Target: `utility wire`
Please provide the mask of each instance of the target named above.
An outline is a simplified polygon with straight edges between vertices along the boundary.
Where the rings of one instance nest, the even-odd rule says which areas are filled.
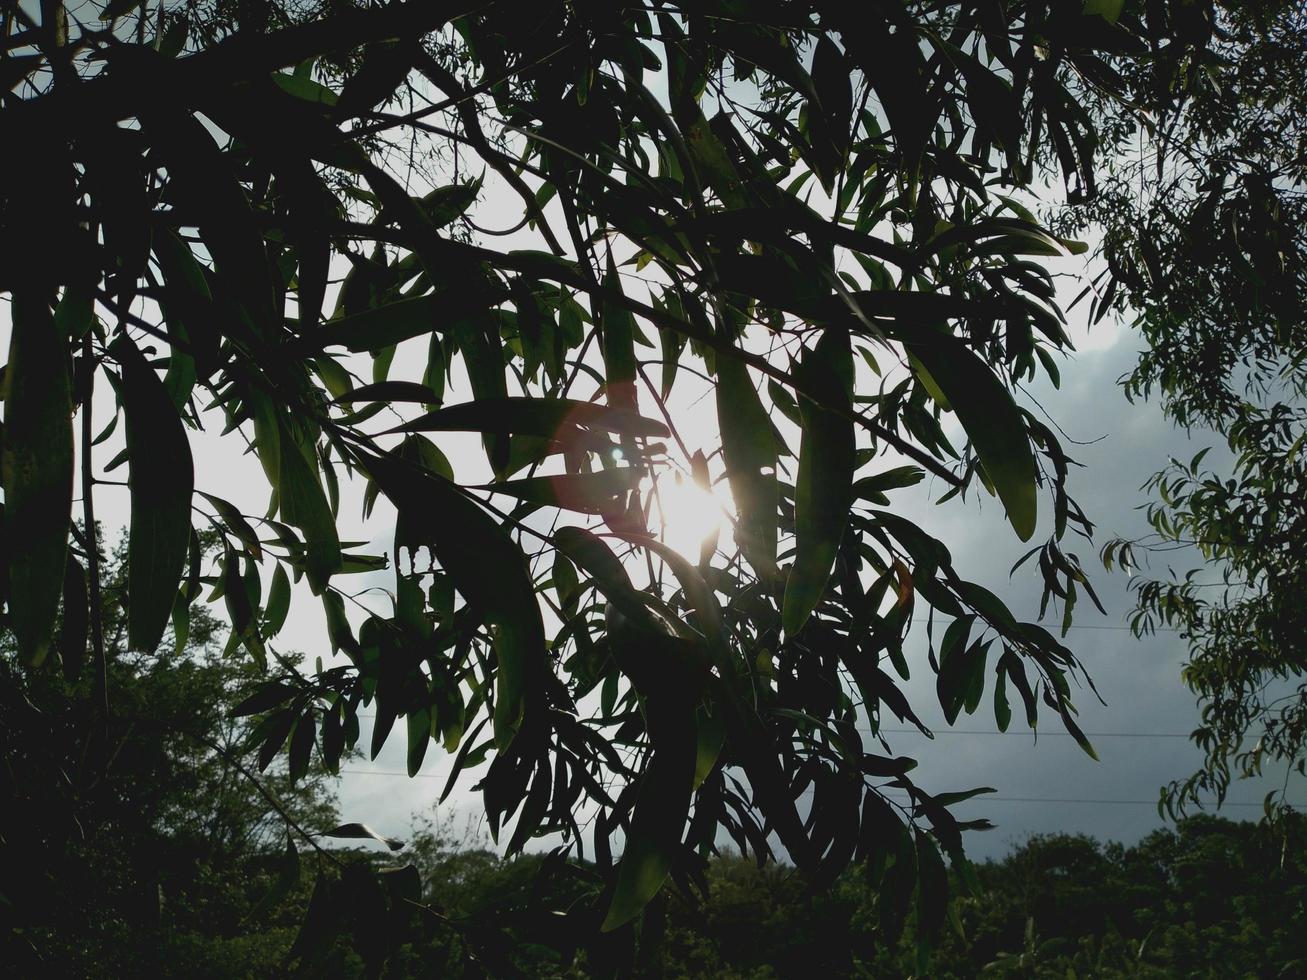
[[[974,798],[976,802],[996,802],[1032,804],[1039,803],[1078,805],[1136,805],[1157,806],[1158,800],[1133,799],[1089,798],[1021,797],[1010,797],[983,795]],[[357,769],[340,769],[341,774],[410,778],[406,771],[392,770]],[[1247,807],[1262,808],[1265,804],[1258,802],[1236,802],[1230,801],[1220,805],[1223,807]],[[413,778],[447,778],[443,773],[419,773]],[[1294,809],[1302,809],[1302,806],[1290,804]],[[810,790],[800,795],[810,795]]]
[[[947,728],[931,729],[933,735],[968,736],[1008,736],[1033,735],[1055,737],[1072,737],[1067,731],[1039,731],[1027,729],[1014,729],[1004,732],[993,730],[978,730]],[[1192,733],[1170,732],[1084,732],[1085,736],[1091,738],[1174,738],[1189,739]],[[879,734],[899,734],[924,735],[916,728],[896,728],[880,727]],[[375,714],[367,712],[359,712],[357,718],[374,718]],[[860,727],[856,730],[863,734],[877,734],[866,728]]]
[[[943,728],[931,731],[934,735],[1003,736],[1032,735],[1062,737],[1072,737],[1070,733],[1061,731],[1049,731],[1039,732],[1027,729],[1014,729],[1004,732],[993,730],[970,730]],[[1190,733],[1142,732],[1085,732],[1086,736],[1092,738],[1190,738]],[[918,729],[898,728],[881,728],[879,732],[890,734],[910,734],[923,735]],[[872,734],[868,729],[858,728],[861,733]]]
[[[1101,624],[1073,624],[1066,627],[1072,630],[1100,630],[1133,632],[1133,628],[1125,625]],[[1147,633],[1156,633],[1160,632],[1175,633],[1183,632],[1180,628],[1159,626],[1153,626],[1143,632]],[[913,617],[909,621],[915,624],[928,624],[927,618]],[[1054,631],[1062,629],[1061,625],[1053,624],[1038,623],[1034,625],[1043,625]],[[937,621],[936,625],[942,625]]]

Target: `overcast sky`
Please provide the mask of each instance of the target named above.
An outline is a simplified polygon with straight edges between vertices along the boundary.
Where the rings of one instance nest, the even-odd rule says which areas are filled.
[[[988,695],[974,716],[961,715],[952,732],[943,723],[924,651],[924,627],[915,627],[909,697],[937,738],[932,741],[912,731],[892,734],[891,747],[921,761],[913,776],[930,792],[992,786],[999,792],[957,807],[960,818],[989,817],[998,829],[969,835],[968,850],[976,857],[998,856],[1031,833],[1074,831],[1130,843],[1161,824],[1154,807],[1161,784],[1192,772],[1201,756],[1185,736],[1197,725],[1194,699],[1179,681],[1185,646],[1175,633],[1163,632],[1140,642],[1125,627],[1131,604],[1126,575],[1104,573],[1096,558],[1097,547],[1110,536],[1144,534],[1148,529],[1138,508],[1144,499],[1138,488],[1169,454],[1187,456],[1214,439],[1187,441],[1172,429],[1154,406],[1129,405],[1114,383],[1134,362],[1133,336],[1100,323],[1062,370],[1062,391],[1040,391],[1039,400],[1072,438],[1092,444],[1065,447],[1085,467],[1072,471],[1073,494],[1098,525],[1094,545],[1072,542],[1067,549],[1079,553],[1108,612],[1104,617],[1082,600],[1067,642],[1085,664],[1106,703],[1102,706],[1088,689],[1078,693],[1082,728],[1090,734],[1101,761],[1095,763],[1062,731],[1060,722],[1042,710],[1038,742],[1021,725],[1019,710],[1007,735],[996,733]],[[1021,619],[1037,617],[1039,589],[1037,572],[1026,566],[1009,579],[1009,568],[1024,551],[992,497],[932,506],[943,488],[926,485],[896,495],[894,502],[950,546],[959,573],[1000,593]],[[393,736],[375,762],[350,762],[341,787],[343,813],[389,834],[403,834],[410,814],[431,807],[444,784],[449,757],[433,746],[418,779],[404,776],[404,739]],[[1237,783],[1230,796],[1234,802],[1259,804],[1264,793],[1279,786],[1280,773],[1263,784]],[[458,792],[445,805],[460,820],[479,809],[479,798]],[[322,631],[306,618],[295,620],[296,644],[309,651]],[[1227,806],[1226,816],[1255,819],[1257,807]]]
[[[1072,471],[1071,491],[1098,526],[1095,543],[1067,542],[1088,569],[1108,614],[1102,617],[1083,599],[1067,641],[1085,665],[1107,703],[1101,706],[1089,690],[1078,692],[1082,728],[1090,734],[1102,761],[1090,760],[1044,709],[1038,742],[1021,727],[1019,709],[1008,735],[995,734],[989,690],[975,716],[961,716],[952,732],[943,724],[925,656],[924,626],[916,626],[908,647],[914,674],[907,691],[917,711],[937,735],[933,742],[912,731],[891,734],[893,751],[920,759],[914,777],[928,791],[940,792],[992,785],[998,792],[957,807],[960,818],[989,817],[998,829],[969,836],[968,849],[976,857],[997,856],[1031,833],[1073,831],[1130,842],[1161,824],[1154,807],[1161,784],[1194,771],[1201,757],[1184,736],[1196,726],[1194,698],[1179,682],[1185,647],[1177,635],[1165,632],[1139,642],[1125,628],[1131,602],[1125,575],[1103,572],[1096,551],[1108,537],[1146,534],[1140,486],[1171,454],[1185,457],[1218,439],[1208,436],[1189,442],[1169,426],[1155,406],[1128,404],[1115,381],[1133,365],[1135,336],[1107,321],[1087,332],[1076,315],[1071,328],[1080,351],[1062,364],[1062,390],[1041,387],[1033,394],[1065,431],[1064,449],[1085,466]],[[982,494],[934,506],[944,487],[929,482],[894,494],[894,505],[949,545],[960,575],[987,586],[1007,600],[1020,619],[1034,619],[1038,612],[1039,573],[1028,565],[1009,580],[1009,568],[1028,547],[1016,539],[997,501]],[[384,834],[403,837],[414,815],[430,811],[444,783],[450,757],[433,743],[418,778],[406,777],[403,728],[399,725],[377,759],[347,762],[340,785],[341,811],[346,820],[366,822]],[[193,437],[198,488],[225,496],[248,514],[266,510],[268,488],[258,465],[235,437],[218,437],[220,423]],[[299,588],[277,647],[327,659],[328,652],[320,602]],[[394,515],[382,504],[366,528],[358,523],[358,491],[346,489],[342,509],[342,540],[370,541],[372,552],[389,552]],[[461,482],[488,478],[477,437],[441,434],[437,440],[453,460]],[[111,531],[127,525],[127,488],[104,487],[97,499],[97,515]],[[391,377],[418,380],[425,365],[425,344],[412,342],[401,347]],[[445,809],[457,822],[481,809],[467,773]],[[512,207],[491,190],[476,217],[483,227],[504,227]],[[1281,771],[1263,784],[1236,783],[1230,796],[1235,804],[1255,804],[1284,778]],[[690,379],[678,409],[692,419],[711,418],[711,398],[691,408],[698,396]],[[97,429],[108,421],[112,403],[103,384],[96,398]],[[394,580],[388,571],[365,582],[338,580],[342,587],[386,586]],[[120,435],[97,449],[100,467],[121,448]],[[1256,818],[1259,809],[1235,805],[1224,810],[1232,818]],[[1048,534],[1049,501],[1041,500],[1043,523],[1032,544]],[[0,312],[0,340],[7,345],[8,304]],[[713,434],[701,431],[703,449],[711,453],[718,442]],[[467,398],[467,387],[454,384],[448,400]],[[370,744],[370,719],[363,718],[361,746]],[[1300,804],[1307,795],[1291,785],[1289,799]],[[1067,298],[1080,289],[1067,283]],[[109,476],[125,480],[125,468]]]

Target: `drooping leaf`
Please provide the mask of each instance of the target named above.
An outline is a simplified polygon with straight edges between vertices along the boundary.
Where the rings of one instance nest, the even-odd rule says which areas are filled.
[[[604,361],[607,403],[610,407],[634,413],[637,407],[635,382],[636,368],[634,349],[635,324],[632,314],[624,307],[614,302],[608,302],[602,306],[601,329],[602,352]],[[610,250],[604,288],[620,296],[622,289]]]
[[[171,193],[195,218],[220,280],[248,317],[255,332],[270,336],[279,322],[272,273],[249,199],[230,167],[230,158],[221,152],[209,130],[190,112],[146,113],[143,122],[147,137],[154,141],[169,173]]]
[[[400,840],[382,835],[365,824],[353,822],[343,824],[322,833],[322,836],[345,839],[371,839],[384,844],[392,851],[397,851],[405,848],[405,842]]]
[[[650,740],[654,748],[652,758],[645,768],[623,854],[617,872],[616,887],[601,929],[606,932],[617,928],[632,920],[658,892],[673,867],[689,810],[697,757],[697,740],[692,703],[674,691],[661,692],[663,697],[649,697],[646,702]]]
[[[49,306],[39,289],[14,287],[11,306],[12,330],[5,378],[8,390],[5,405],[4,436],[5,541],[9,566],[8,614],[23,661],[31,666],[40,665],[48,652],[66,571],[67,540],[72,502],[73,453],[71,396],[64,336],[56,329]]]
[[[636,467],[620,467],[587,473],[534,477],[489,484],[479,488],[509,495],[525,501],[593,514],[602,514],[611,511],[615,503],[638,484],[642,474]]]
[[[716,401],[727,476],[739,518],[735,533],[741,549],[760,576],[770,578],[778,574],[775,563],[778,519],[777,451],[775,431],[743,364],[733,358],[723,357],[717,361]]]
[[[1018,656],[1010,650],[1006,650],[1000,659],[999,665],[1011,679],[1016,686],[1023,700],[1026,712],[1027,724],[1033,731],[1037,723],[1037,700],[1033,689],[1030,684],[1025,672],[1024,666]]]
[[[274,570],[268,598],[264,612],[264,634],[269,637],[275,636],[282,628],[288,615],[291,599],[291,590],[288,576],[283,565],[278,563]]]
[[[310,583],[315,593],[322,593],[331,575],[340,570],[342,562],[336,522],[321,483],[312,447],[301,445],[285,424],[281,422],[278,489],[282,519],[303,531],[306,547],[306,569]]]
[[[188,245],[179,239],[172,229],[154,229],[150,244],[164,277],[164,294],[162,305],[170,337],[179,340],[185,336],[186,348],[199,376],[207,378],[218,365],[220,338],[218,329],[221,319],[204,271]]]
[[[131,520],[128,555],[128,643],[136,650],[154,651],[169,621],[186,560],[190,538],[194,471],[189,441],[181,419],[163,384],[135,346],[123,335],[111,348],[122,367],[121,394],[125,419],[131,494]]]
[[[1011,722],[1012,712],[1010,704],[1007,697],[1006,686],[1007,673],[1001,661],[995,671],[994,706],[994,712],[996,725],[1000,732],[1006,732]]]
[[[482,510],[447,481],[385,457],[368,457],[364,465],[399,512],[396,530],[396,545],[414,550],[427,545],[477,614],[495,627],[495,645],[499,660],[496,682],[494,724],[496,744],[503,750],[512,740],[522,722],[529,700],[541,693],[538,678],[545,665],[546,648],[542,618],[523,555],[501,527]]]
[[[222,593],[228,615],[232,625],[233,639],[238,638],[261,665],[266,663],[267,655],[244,578],[241,574],[239,558],[236,552],[229,547],[225,550],[222,568]]]
[[[575,611],[578,601],[579,582],[575,567],[561,549],[556,549],[552,570],[552,583],[557,594],[560,606],[569,611]]]
[[[290,740],[287,765],[287,773],[292,782],[297,782],[307,774],[315,741],[317,727],[314,713],[310,710],[300,715],[296,721]]]
[[[417,709],[409,712],[406,717],[407,731],[407,770],[410,777],[415,776],[420,770],[426,751],[432,740],[432,715],[430,709]]]
[[[805,358],[802,369],[809,390],[826,392],[831,407],[820,406],[805,397],[799,401],[804,425],[795,495],[796,557],[786,585],[782,620],[787,635],[796,635],[822,599],[844,533],[852,500],[852,480],[856,462],[851,399],[852,362],[848,334],[834,328],[826,330],[815,348]]]
[[[507,388],[505,359],[498,315],[469,317],[454,324],[452,332],[463,355],[463,361],[474,396],[479,400],[486,399],[499,400],[507,397]],[[501,432],[487,431],[482,433],[482,442],[493,471],[500,477],[505,476],[511,453],[509,437]]]
[[[671,434],[663,423],[626,411],[599,404],[564,398],[537,398],[511,396],[499,398],[480,398],[474,401],[444,407],[400,426],[398,432],[448,431],[510,432],[553,438],[577,426],[633,436],[666,437]]]
[[[68,554],[65,574],[59,640],[59,648],[65,677],[75,684],[80,675],[86,657],[89,623],[88,590],[86,573],[73,554]]]
[[[1071,709],[1064,703],[1059,703],[1058,709],[1065,727],[1079,746],[1088,756],[1096,761],[1100,761],[1096,751],[1087,737],[1073,718]]]
[[[909,344],[910,349],[945,395],[971,441],[987,477],[1006,508],[1009,519],[1021,540],[1028,540],[1034,533],[1037,516],[1037,470],[1024,419],[1008,390],[978,357],[952,336],[933,332],[929,337]]]

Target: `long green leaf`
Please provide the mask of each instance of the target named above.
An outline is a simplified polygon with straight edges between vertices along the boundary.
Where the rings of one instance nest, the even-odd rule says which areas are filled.
[[[453,332],[463,356],[463,361],[474,396],[479,399],[499,399],[507,397],[504,351],[497,318],[493,313],[490,317],[480,316],[464,319],[454,325]],[[505,476],[511,453],[510,440],[500,432],[484,432],[481,440],[489,461],[497,477]]]
[[[282,519],[303,531],[306,545],[306,572],[315,594],[322,593],[331,575],[340,570],[342,563],[339,539],[334,518],[318,474],[316,461],[311,462],[312,447],[302,448],[283,422],[280,437],[278,492]]]
[[[59,646],[64,673],[68,680],[75,683],[79,678],[86,655],[89,620],[88,591],[86,573],[73,555],[68,555],[63,595],[62,618],[59,639]]]
[[[495,628],[494,644],[498,655],[494,718],[495,741],[502,751],[511,742],[520,726],[530,698],[543,694],[543,684],[539,682],[547,657],[543,622],[524,556],[501,526],[449,482],[398,461],[382,457],[366,457],[364,466],[397,509],[396,546],[412,551],[427,545],[477,614]]]
[[[634,411],[636,407],[636,389],[635,385],[636,365],[634,350],[635,323],[630,311],[614,302],[605,302],[602,307],[602,351],[605,368],[606,391],[608,403],[611,407]],[[604,287],[614,294],[621,296],[621,283],[610,251]]]
[[[321,836],[343,839],[370,839],[385,844],[391,851],[402,850],[405,846],[405,842],[394,838],[388,837],[378,833],[366,824],[352,822],[340,825],[330,830],[322,832]]]
[[[534,477],[489,484],[479,488],[509,495],[525,501],[593,514],[603,514],[621,505],[620,497],[631,490],[640,480],[641,470],[634,467],[623,467],[587,473]]]
[[[227,156],[220,150],[209,130],[189,112],[171,112],[144,115],[146,133],[155,142],[170,177],[170,191],[195,219],[220,279],[248,316],[257,331],[269,336],[279,325],[273,277],[256,216]]]
[[[775,561],[778,519],[777,447],[774,429],[744,365],[734,358],[722,357],[717,362],[716,402],[727,476],[739,517],[736,533],[741,550],[760,577],[771,578],[777,574]]]
[[[801,365],[808,389],[827,392],[829,408],[817,405],[804,396],[799,401],[804,424],[795,494],[796,557],[785,588],[782,621],[787,636],[798,634],[820,601],[831,573],[852,504],[852,480],[856,464],[854,431],[851,416],[852,357],[847,332],[829,328]]]
[[[9,565],[9,617],[22,659],[31,666],[39,665],[48,653],[65,576],[67,543],[72,501],[73,447],[70,388],[64,335],[57,330],[48,303],[38,290],[19,286],[13,289],[10,351],[5,373],[8,390],[5,406],[4,452],[5,534]]]
[[[953,336],[942,333],[933,333],[927,338],[909,342],[909,348],[945,396],[974,446],[986,476],[1006,508],[1009,520],[1022,540],[1028,540],[1034,533],[1037,517],[1037,469],[1024,420],[1010,393],[983,361]]]
[[[448,307],[443,296],[421,296],[400,300],[327,322],[320,328],[305,335],[304,342],[316,351],[340,344],[355,353],[381,349],[414,337],[434,332]]]
[[[578,426],[634,436],[666,437],[671,433],[663,423],[630,412],[576,399],[508,396],[497,398],[480,398],[474,401],[448,406],[426,414],[399,427],[396,431],[411,432],[434,431],[470,431],[489,432],[499,431],[553,438]]]
[[[670,691],[663,697],[645,699],[649,734],[653,749],[652,757],[645,769],[617,875],[616,887],[602,926],[602,931],[611,931],[631,921],[659,891],[672,868],[689,810],[698,754],[698,741],[692,703]]]
[[[181,419],[164,385],[135,346],[123,335],[111,348],[122,366],[122,394],[129,461],[131,500],[128,577],[128,642],[135,649],[154,651],[170,619],[189,547],[194,470],[189,442]]]

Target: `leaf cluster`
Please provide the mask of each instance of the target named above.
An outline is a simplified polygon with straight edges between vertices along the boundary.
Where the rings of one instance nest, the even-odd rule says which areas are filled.
[[[229,654],[243,648],[267,679],[242,710],[257,717],[249,745],[262,769],[285,750],[295,778],[318,756],[331,771],[360,742],[360,710],[371,709],[374,757],[402,719],[411,773],[436,741],[455,754],[451,783],[476,769],[489,824],[513,852],[548,834],[596,861],[607,886],[574,916],[588,929],[624,929],[670,878],[691,883],[724,837],[763,859],[783,852],[818,883],[865,858],[892,901],[891,928],[917,895],[923,951],[944,920],[948,860],[965,869],[955,795],[921,790],[880,729],[888,716],[924,728],[902,687],[913,671],[932,673],[946,720],[978,710],[991,684],[996,721],[1006,729],[1014,691],[1032,728],[1042,702],[1079,739],[1069,681],[1081,672],[1070,649],[956,571],[946,545],[903,516],[889,495],[931,476],[952,497],[982,488],[995,496],[1022,541],[1036,535],[1040,495],[1052,497],[1047,541],[1035,546],[1046,592],[1071,604],[1086,577],[1060,541],[1091,526],[1065,490],[1069,462],[1052,432],[1013,397],[1070,346],[1047,261],[1084,246],[1044,229],[1019,199],[1035,189],[1034,161],[1052,158],[1074,201],[1093,198],[1097,133],[1071,79],[1088,76],[1111,98],[1130,95],[1105,58],[1156,60],[1157,24],[1124,5],[877,2],[862,19],[844,3],[694,1],[680,4],[427,4],[221,9],[211,18],[164,4],[159,18],[77,25],[57,2],[37,16],[6,2],[4,139],[30,151],[4,157],[0,287],[13,297],[4,438],[6,612],[23,657],[36,670],[47,657],[62,596],[65,623],[79,623],[88,541],[69,546],[75,412],[82,429],[85,507],[95,499],[94,445],[122,424],[130,497],[128,644],[152,652],[171,621],[180,646],[197,600],[222,601],[232,626]],[[678,473],[732,490],[735,540],[692,561],[669,548],[656,521],[659,483]],[[191,434],[220,420],[226,438],[244,440],[266,478],[267,509],[256,515],[196,486]],[[299,581],[321,601],[332,647],[309,674],[276,646]],[[675,405],[695,373],[711,379],[720,444],[692,449]],[[396,515],[392,555],[368,555],[342,533],[342,505],[357,488],[364,520]],[[479,433],[491,484],[455,471],[439,432]],[[356,601],[348,575],[390,570],[387,609]],[[918,619],[927,619],[927,663],[911,664],[905,642]],[[111,388],[114,415],[95,436],[93,391]],[[486,218],[490,187],[517,215],[507,230]],[[200,545],[196,521],[222,540],[213,559]],[[62,642],[65,665],[85,647],[77,634]]]

